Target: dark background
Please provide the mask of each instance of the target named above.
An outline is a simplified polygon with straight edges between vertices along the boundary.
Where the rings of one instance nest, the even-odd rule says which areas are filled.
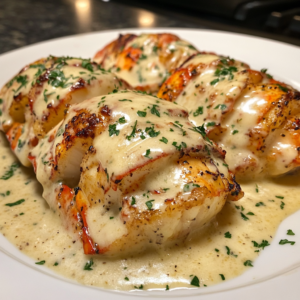
[[[175,27],[213,29],[247,34],[264,37],[300,46],[300,31],[290,31],[287,27],[274,29],[266,27],[266,19],[274,9],[264,12],[256,13],[245,20],[237,20],[234,14],[236,10],[228,11],[224,8],[218,12],[205,11],[205,2],[212,2],[212,9],[220,7],[211,0],[197,2],[198,8],[181,6],[187,0],[177,1],[154,1],[84,0],[0,0],[0,54],[27,45],[59,37],[102,30],[128,28]],[[230,0],[215,0],[215,2],[226,1]],[[289,9],[285,7],[281,10]]]

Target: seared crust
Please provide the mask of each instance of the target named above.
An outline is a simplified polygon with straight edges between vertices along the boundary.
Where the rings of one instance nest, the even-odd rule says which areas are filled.
[[[110,73],[104,70],[97,64],[87,59],[81,59],[69,57],[50,57],[41,59],[25,67],[3,87],[0,93],[0,129],[7,133],[7,137],[11,144],[12,149],[24,166],[31,166],[30,162],[27,158],[30,150],[37,145],[39,139],[43,137],[58,123],[63,119],[69,108],[72,104],[77,103],[94,96],[128,88],[130,87],[125,81],[116,77]]]
[[[234,177],[223,164],[225,152],[191,126],[186,111],[171,103],[160,101],[156,98],[132,92],[125,92],[108,95],[101,101],[102,97],[94,98],[72,107],[66,119],[49,133],[49,137],[42,139],[43,146],[34,148],[31,154],[31,159],[36,167],[37,177],[44,187],[44,196],[52,208],[59,211],[70,227],[81,237],[85,254],[101,254],[111,256],[117,256],[136,251],[141,252],[151,245],[155,247],[184,239],[192,235],[219,212],[227,200],[239,200],[243,195],[239,185],[235,182]],[[170,222],[174,222],[174,227],[169,226]],[[109,229],[113,225],[113,232]]]
[[[178,67],[193,54],[198,52],[195,47],[179,38],[175,35],[166,33],[160,34],[142,34],[138,36],[132,34],[120,35],[119,38],[107,45],[94,56],[94,60],[98,63],[105,69],[110,70],[126,81],[137,90],[144,91],[150,93],[155,94],[164,80]]]
[[[158,97],[168,101],[175,102],[184,106],[189,110],[191,120],[198,126],[204,124],[207,135],[228,152],[227,161],[232,171],[239,177],[247,177],[265,173],[273,176],[283,174],[298,166],[299,153],[297,141],[285,126],[290,123],[289,118],[294,119],[299,113],[299,93],[289,86],[273,79],[265,71],[261,72],[253,70],[247,65],[225,57],[201,53],[192,57],[173,73],[164,83],[158,93]],[[284,143],[287,147],[281,147]]]

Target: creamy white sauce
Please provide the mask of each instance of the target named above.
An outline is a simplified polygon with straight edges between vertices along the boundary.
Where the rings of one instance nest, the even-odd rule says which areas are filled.
[[[207,54],[199,54],[182,66],[187,67],[191,64],[194,66],[201,65],[201,74],[194,79],[191,79],[185,88],[183,93],[180,94],[176,100],[177,103],[185,107],[189,110],[190,115],[189,117],[192,122],[198,126],[205,124],[205,126],[208,130],[221,123],[222,115],[231,110],[234,102],[238,97],[246,85],[248,78],[248,73],[243,71],[245,70],[245,66],[239,62],[235,61],[233,66],[219,66],[219,61],[223,57]],[[233,67],[235,70],[231,72],[232,80],[230,75],[223,75],[217,76],[215,71],[224,69],[226,70]]]
[[[43,196],[52,208],[59,211],[60,203],[56,197],[60,185],[65,184],[72,188],[77,186],[82,190],[81,195],[75,197],[75,203],[81,203],[79,199],[86,199],[89,207],[85,213],[90,235],[94,242],[103,248],[107,247],[106,255],[117,255],[128,250],[132,253],[134,247],[139,249],[162,244],[183,237],[198,229],[220,211],[224,204],[228,195],[228,170],[223,160],[211,142],[204,139],[199,133],[192,130],[192,124],[188,121],[187,112],[177,105],[151,96],[129,91],[123,91],[108,95],[96,97],[72,106],[66,118],[48,134],[57,137],[49,141],[48,136],[40,140],[40,144],[32,150],[31,155],[36,158],[36,176],[44,188]],[[110,110],[110,118],[102,133],[96,133],[91,141],[73,134],[72,120],[78,118],[79,112],[86,111],[87,115],[101,116],[102,109]],[[205,197],[192,195],[193,189],[205,187],[211,193]],[[190,167],[181,165],[179,146],[190,155],[184,159]],[[194,162],[192,149],[199,149]],[[66,148],[65,141],[75,140],[74,145],[70,144]],[[169,219],[177,223],[174,227],[169,227]],[[95,151],[94,155],[86,150],[91,146]],[[222,175],[218,176],[217,165]],[[64,129],[69,133],[62,136]],[[169,205],[174,199],[174,205]],[[211,172],[217,176],[215,179]]]
[[[110,259],[101,257],[101,255],[85,256],[83,252],[81,242],[64,229],[57,214],[51,210],[41,196],[42,190],[32,171],[24,168],[17,168],[14,176],[7,180],[0,180],[0,232],[18,248],[37,262],[45,260],[45,265],[56,272],[83,284],[121,290],[130,290],[143,285],[143,289],[158,288],[165,289],[167,284],[170,289],[177,287],[192,287],[190,283],[194,275],[200,279],[200,286],[209,286],[223,281],[219,274],[223,274],[226,280],[236,277],[249,268],[243,265],[245,261],[251,260],[255,268],[255,259],[258,255],[252,241],[260,243],[265,239],[270,243],[278,226],[283,219],[300,208],[300,202],[296,200],[300,192],[299,181],[299,174],[290,175],[279,179],[270,181],[266,180],[262,181],[242,184],[246,196],[238,202],[227,202],[225,206],[215,219],[204,228],[197,238],[180,245],[122,259]],[[11,152],[2,132],[0,138],[0,156],[1,166],[0,177],[4,175],[16,159]],[[91,272],[84,270],[85,265],[92,257],[93,263]],[[21,199],[26,200],[20,204],[10,207],[4,205]],[[225,232],[230,232],[231,238],[225,238]],[[242,219],[241,212],[249,219]],[[264,205],[256,206],[260,201]],[[260,251],[269,251],[267,247]],[[230,248],[228,255],[226,246]]]
[[[189,43],[183,40],[173,41],[169,43],[167,48],[162,51],[157,49],[157,38],[152,35],[146,34],[142,34],[127,43],[124,49],[125,50],[131,47],[141,49],[142,54],[138,60],[129,70],[120,68],[118,68],[118,59],[116,62],[113,54],[105,59],[104,64],[104,69],[109,69],[113,72],[116,72],[117,76],[127,81],[133,87],[150,85],[159,86],[169,74],[170,70],[180,66],[187,58],[198,51]]]

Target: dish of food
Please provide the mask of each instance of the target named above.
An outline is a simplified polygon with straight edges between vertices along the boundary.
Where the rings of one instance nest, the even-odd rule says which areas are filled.
[[[202,50],[213,51],[227,55],[229,54],[234,57],[240,60],[251,64],[251,66],[260,69],[263,67],[268,67],[276,79],[284,81],[296,88],[299,88],[299,83],[297,83],[297,78],[288,67],[289,66],[284,65],[285,68],[277,69],[276,71],[276,64],[270,61],[270,56],[262,53],[260,58],[261,62],[257,62],[258,55],[254,54],[255,60],[250,58],[250,55],[248,49],[250,44],[255,49],[255,44],[259,45],[264,44],[265,48],[274,46],[274,43],[280,51],[285,51],[290,60],[292,58],[296,59],[297,55],[299,55],[299,50],[295,47],[285,45],[278,43],[248,37],[205,31],[173,30],[163,30],[167,32],[175,33],[186,40],[191,41],[198,49]],[[68,38],[46,43],[40,45],[29,47],[19,51],[23,51],[24,55],[26,54],[26,58],[31,59],[30,61],[25,61],[18,56],[18,51],[16,51],[2,56],[4,66],[5,66],[5,62],[13,59],[15,68],[11,74],[1,74],[1,83],[2,85],[11,77],[15,74],[19,67],[36,60],[39,57],[46,56],[50,54],[59,56],[64,55],[88,57],[92,57],[99,49],[116,37],[116,32],[109,32],[105,33],[100,33],[98,37],[95,33],[87,36],[75,37]],[[255,262],[255,267],[245,273],[239,277],[215,286],[209,286],[204,289],[193,291],[195,290],[187,291],[176,291],[176,295],[189,295],[205,293],[203,294],[211,294],[206,297],[214,297],[214,292],[235,288],[255,282],[252,278],[256,276],[256,282],[264,280],[269,277],[282,273],[288,269],[295,268],[295,265],[299,262],[298,257],[287,252],[287,257],[279,261],[274,270],[269,268],[265,268],[258,265],[263,259],[265,253],[263,252]],[[251,185],[245,185],[246,194],[254,191],[257,189],[260,193],[264,193],[267,198],[276,198],[267,200],[274,200],[270,202],[270,209],[273,202],[276,206],[275,210],[279,211],[278,219],[283,219],[286,215],[298,209],[297,203],[294,205],[292,200],[287,199],[289,191],[293,194],[297,192],[288,186],[289,182],[282,182],[284,189],[274,190],[272,195],[270,192],[270,187],[266,189],[258,182]],[[186,286],[190,285],[191,281],[197,276],[201,277],[199,267],[194,266],[193,271],[188,274],[185,274],[185,280],[181,270],[180,275],[182,279],[173,281],[170,285],[171,290],[169,295],[174,295],[172,289],[177,288],[176,282],[185,282]],[[236,210],[242,210],[237,213],[243,217],[242,222],[250,220],[255,213],[259,214],[259,211],[254,213],[251,211],[247,211],[251,208],[242,205],[236,204]],[[140,291],[139,287],[146,283],[139,280],[139,276],[135,276],[130,269],[131,273],[126,273],[126,271],[121,275],[126,282],[131,276],[136,278],[136,280],[130,284],[138,287],[136,293],[144,293],[140,295],[148,294],[150,292]],[[221,246],[227,249],[223,255],[229,260],[232,259],[236,259],[238,255],[243,256],[236,253],[231,249],[230,251],[231,243]],[[285,232],[289,229],[294,229],[296,235],[292,237],[296,243],[293,247],[285,248],[285,251],[296,251],[297,247],[297,234],[296,230],[297,224],[292,227],[286,228]],[[243,45],[248,45],[242,52],[240,46],[238,50],[227,43],[230,41],[243,41]],[[283,246],[274,245],[276,237],[269,248],[268,246],[268,257],[271,258],[270,249],[275,249],[275,254],[282,251]],[[236,232],[234,231],[233,227],[225,227],[222,229],[226,230],[220,234],[224,235],[227,238],[232,235],[234,236]],[[222,271],[218,270],[216,274],[220,283],[226,276],[226,280],[232,276],[225,274],[226,270]],[[248,204],[252,204],[256,207],[263,206],[265,205],[255,205],[260,202],[255,202],[255,199],[248,199]],[[257,248],[263,248],[263,246],[259,247],[264,240],[262,235],[257,239],[260,239],[259,243],[255,243],[259,246],[253,246]],[[167,286],[171,279],[161,277],[160,280],[162,282]],[[241,257],[242,263],[248,261],[248,264],[252,264],[249,262],[255,258],[254,256],[247,260],[245,257]],[[292,218],[299,213],[296,213],[281,224],[280,228],[287,222],[294,219]],[[200,278],[200,286],[204,287],[209,281],[206,281]],[[112,300],[115,297],[126,297],[126,295],[110,294]],[[229,48],[224,48],[220,49],[217,47],[216,40],[222,45]],[[6,252],[12,250],[8,250],[10,246],[5,241],[2,245],[6,245]],[[232,207],[227,207],[223,214],[229,213]],[[169,297],[166,293],[161,291],[159,295]],[[282,209],[281,206],[285,207],[284,214],[280,214]],[[93,285],[93,282],[86,281],[85,284]],[[281,232],[282,238],[287,237],[285,233]],[[172,267],[173,271],[177,272],[177,265],[175,267]],[[129,266],[124,265],[122,269],[126,270]],[[77,42],[80,47],[73,47]],[[98,45],[95,40],[101,40]],[[222,218],[217,221],[222,224]],[[262,264],[266,263],[266,256]],[[225,220],[225,224],[228,225],[228,220]],[[236,223],[231,220],[236,226],[240,220]],[[273,266],[272,261],[268,263]],[[37,260],[42,261],[43,257]],[[156,288],[160,288],[159,283]],[[22,254],[17,254],[17,258],[19,256]],[[129,30],[126,32],[134,32]],[[244,52],[244,56],[240,54]],[[5,69],[10,70],[6,66]],[[11,253],[15,253],[13,249]],[[200,264],[203,262],[198,262],[196,263]],[[265,269],[265,273],[261,271]],[[88,291],[93,293],[96,291]],[[242,212],[245,208],[245,213]],[[270,231],[275,231],[275,228]],[[259,286],[259,284],[252,286]],[[234,293],[238,291],[235,289]],[[250,222],[256,223],[251,220]],[[283,202],[282,199],[286,199]],[[22,215],[22,212],[18,213]],[[214,281],[218,283],[218,280]],[[42,53],[37,53],[37,51]],[[288,245],[284,247],[290,246]],[[179,264],[178,268],[180,268]],[[146,270],[146,272],[150,270]],[[116,280],[120,280],[120,278]]]

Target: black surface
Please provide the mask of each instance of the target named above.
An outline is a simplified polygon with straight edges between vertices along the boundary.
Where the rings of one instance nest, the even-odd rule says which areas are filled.
[[[203,28],[206,26],[201,26],[185,20],[177,20],[169,16],[157,14],[112,1],[108,2],[104,2],[100,0],[4,0],[0,0],[0,54],[20,47],[49,39],[81,33],[111,29],[141,27],[190,27]],[[147,19],[152,20],[152,24],[147,24]],[[144,19],[144,24],[140,22]],[[89,5],[84,7],[85,3]]]
[[[234,23],[228,19],[188,10],[178,9],[172,5],[167,6],[154,1],[125,1],[111,0],[108,2],[97,0],[0,0],[0,54],[27,45],[46,40],[80,33],[84,33],[101,30],[140,27],[138,28],[161,27],[173,27],[196,28],[217,29],[232,32],[244,33],[257,36],[261,36],[294,44],[300,45],[300,39],[275,33],[266,33],[256,29],[250,28],[237,21]]]

